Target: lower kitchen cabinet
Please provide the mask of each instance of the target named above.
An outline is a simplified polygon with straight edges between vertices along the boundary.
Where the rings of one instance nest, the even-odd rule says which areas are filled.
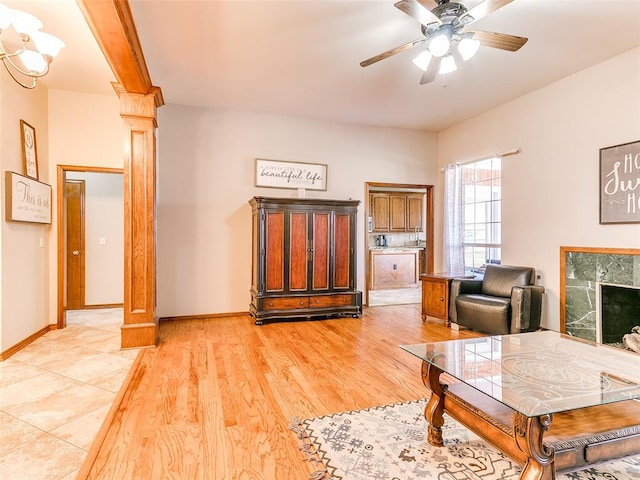
[[[391,249],[370,250],[370,280],[369,289],[373,290],[399,288],[414,287],[419,283],[420,265],[420,249]]]

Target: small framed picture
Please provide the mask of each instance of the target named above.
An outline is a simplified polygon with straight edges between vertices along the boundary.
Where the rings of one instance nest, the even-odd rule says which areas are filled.
[[[39,181],[36,139],[36,135],[34,127],[33,127],[23,120],[20,120],[20,126],[22,145],[22,150],[25,176],[38,180]]]

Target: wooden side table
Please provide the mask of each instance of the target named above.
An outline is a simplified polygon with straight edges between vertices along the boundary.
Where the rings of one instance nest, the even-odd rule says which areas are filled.
[[[422,286],[422,308],[421,312],[423,321],[426,321],[427,317],[434,317],[443,320],[448,327],[450,325],[449,316],[449,294],[451,281],[456,278],[466,278],[467,276],[463,274],[445,273],[436,273],[434,274],[424,274],[420,275]]]

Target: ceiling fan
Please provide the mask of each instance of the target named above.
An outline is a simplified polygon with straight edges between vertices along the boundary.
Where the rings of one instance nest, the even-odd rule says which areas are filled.
[[[427,48],[414,59],[414,63],[424,71],[420,84],[432,83],[438,73],[448,73],[456,69],[457,65],[471,58],[478,50],[480,45],[510,51],[517,51],[527,42],[527,38],[502,33],[465,29],[470,25],[513,1],[514,0],[485,0],[474,7],[469,9],[459,2],[447,0],[401,0],[393,5],[419,22],[424,37],[394,48],[360,62],[361,67],[365,67],[404,51],[425,44]]]

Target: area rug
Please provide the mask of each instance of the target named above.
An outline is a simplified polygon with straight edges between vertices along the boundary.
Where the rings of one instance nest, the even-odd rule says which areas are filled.
[[[446,415],[443,429],[444,447],[433,447],[426,442],[426,421],[423,415],[425,401],[421,400],[330,415],[303,420],[293,419],[290,428],[297,434],[300,448],[307,460],[314,463],[318,469],[309,477],[314,480],[410,480],[423,479],[446,480],[517,480],[521,471],[520,467],[503,454],[486,443],[474,434]],[[607,462],[569,473],[559,474],[557,480],[640,480],[640,455]]]

